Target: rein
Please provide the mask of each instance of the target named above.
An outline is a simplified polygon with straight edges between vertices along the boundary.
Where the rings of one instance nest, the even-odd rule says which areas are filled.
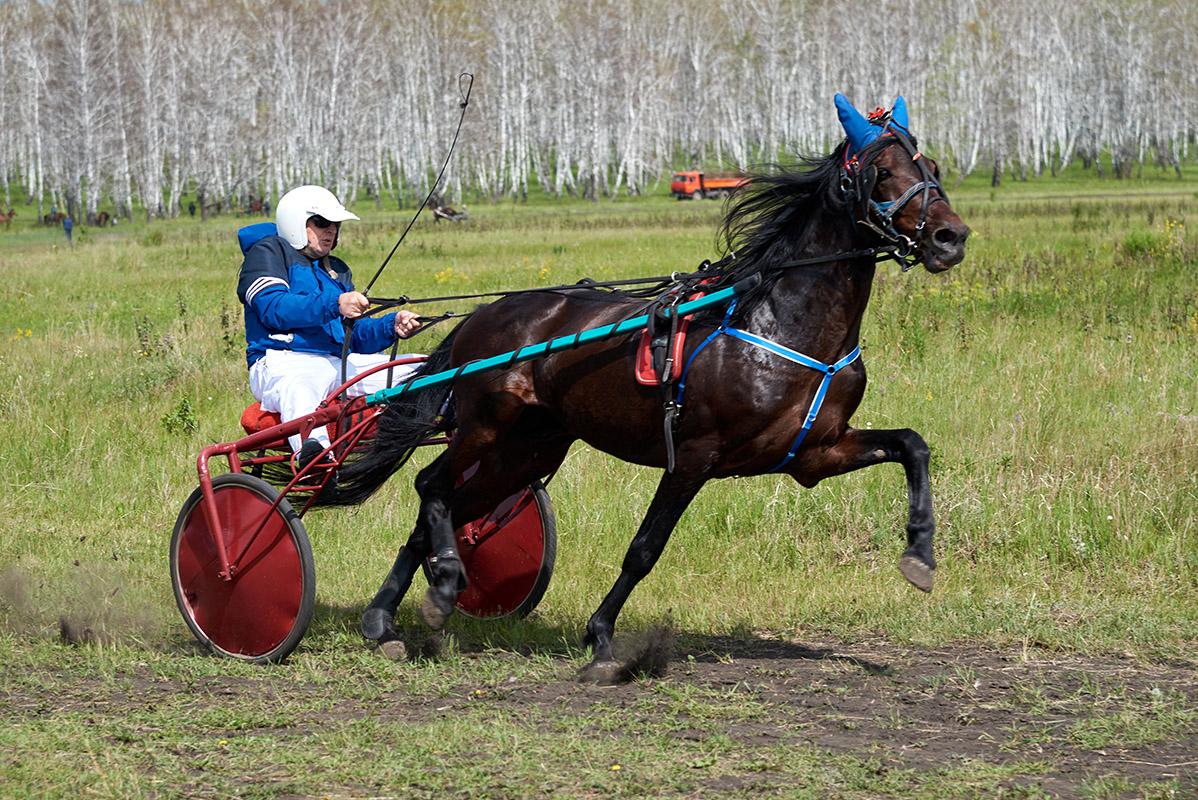
[[[659,302],[669,297],[679,295],[705,281],[714,281],[717,286],[733,282],[741,277],[728,272],[720,273],[719,268],[735,261],[735,253],[715,262],[704,261],[696,272],[601,282],[583,278],[578,283],[481,293],[414,298],[403,295],[397,298],[369,296],[372,307],[362,316],[372,316],[400,306],[474,299],[495,298],[583,289],[611,290],[614,295],[621,287],[646,285],[648,287],[620,293],[631,298],[654,298]],[[904,271],[909,268],[905,264],[912,251],[899,243],[875,247],[834,253],[785,262],[762,268],[761,272],[786,270],[843,260],[872,257],[879,261],[892,259],[904,264]],[[411,335],[415,336],[434,324],[453,318],[468,318],[473,312],[462,313],[449,311],[439,315],[418,317],[423,326]]]

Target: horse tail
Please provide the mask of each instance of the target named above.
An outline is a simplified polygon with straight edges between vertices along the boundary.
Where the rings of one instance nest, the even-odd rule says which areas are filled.
[[[378,426],[377,433],[367,446],[351,454],[338,471],[335,488],[326,487],[316,499],[315,506],[356,505],[366,500],[406,463],[416,449],[435,430],[450,427],[452,415],[445,406],[452,389],[451,381],[419,391],[401,395],[389,404],[377,418]],[[454,328],[409,380],[443,371],[449,368],[452,345],[458,330]]]

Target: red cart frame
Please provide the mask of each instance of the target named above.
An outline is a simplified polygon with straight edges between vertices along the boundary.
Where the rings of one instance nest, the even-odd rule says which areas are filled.
[[[424,361],[425,356],[407,356],[377,366],[338,386],[312,414],[247,433],[244,438],[203,447],[196,461],[199,485],[180,511],[171,543],[171,576],[179,609],[194,636],[207,648],[220,655],[258,662],[277,662],[294,650],[309,625],[315,606],[315,571],[310,544],[301,519],[348,455],[370,437],[383,405],[367,406],[364,397],[347,397],[349,388],[371,374]],[[457,602],[460,610],[474,617],[523,616],[536,606],[547,588],[556,556],[556,534],[552,507],[544,487],[537,482],[500,504],[492,513],[457,529],[458,546],[470,583]],[[331,443],[318,457],[299,469],[286,438],[297,434],[303,439],[320,426],[328,426]],[[261,479],[262,469],[274,464],[276,473],[290,467],[294,475],[280,490]],[[230,472],[213,476],[210,461],[225,458]],[[449,434],[425,440],[421,445],[445,445]],[[291,497],[304,498],[296,512]]]

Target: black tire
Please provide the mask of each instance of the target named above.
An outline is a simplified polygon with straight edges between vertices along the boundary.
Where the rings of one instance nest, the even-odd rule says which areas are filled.
[[[218,564],[210,555],[195,556],[210,535],[203,515],[202,492],[198,486],[185,502],[177,518],[170,546],[170,571],[175,598],[182,617],[196,639],[213,654],[254,663],[278,663],[287,657],[302,640],[314,614],[316,582],[314,560],[305,527],[284,497],[270,515],[274,520],[256,541],[255,556],[231,582],[212,580]],[[247,509],[267,509],[275,502],[279,492],[267,482],[248,474],[230,473],[213,478],[212,486],[219,503],[236,506],[247,514],[262,513]],[[274,615],[274,630],[263,645],[251,634],[241,635],[217,628],[231,619],[249,625],[268,614],[257,598],[286,597],[284,613]],[[249,537],[258,526],[251,523],[251,530],[230,530],[229,557],[234,558],[240,535]],[[196,604],[219,606],[218,622],[208,620],[207,607],[197,615]],[[187,538],[187,559],[181,559],[181,549]],[[222,520],[236,529],[237,521]],[[252,644],[238,647],[238,640]],[[301,582],[297,591],[293,581]]]

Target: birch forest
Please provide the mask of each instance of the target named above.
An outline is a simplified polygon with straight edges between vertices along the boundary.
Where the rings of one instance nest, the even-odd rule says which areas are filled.
[[[423,195],[445,155],[459,115],[461,72],[477,76],[466,121],[443,191],[450,197],[523,198],[531,191],[596,198],[653,190],[677,167],[738,168],[827,152],[841,137],[831,99],[840,90],[864,110],[906,96],[914,130],[951,177],[982,170],[996,181],[1021,180],[1056,171],[1076,160],[1115,179],[1149,168],[1177,171],[1193,155],[1198,107],[1198,5],[1189,0],[857,0],[832,3],[815,0],[351,0],[320,2],[245,0],[10,0],[0,3],[0,173],[6,206],[68,209],[78,219],[94,220],[102,208],[121,216],[172,217],[197,199],[202,210],[240,208],[255,198],[270,201],[300,182],[321,182],[349,202],[410,205]]]

